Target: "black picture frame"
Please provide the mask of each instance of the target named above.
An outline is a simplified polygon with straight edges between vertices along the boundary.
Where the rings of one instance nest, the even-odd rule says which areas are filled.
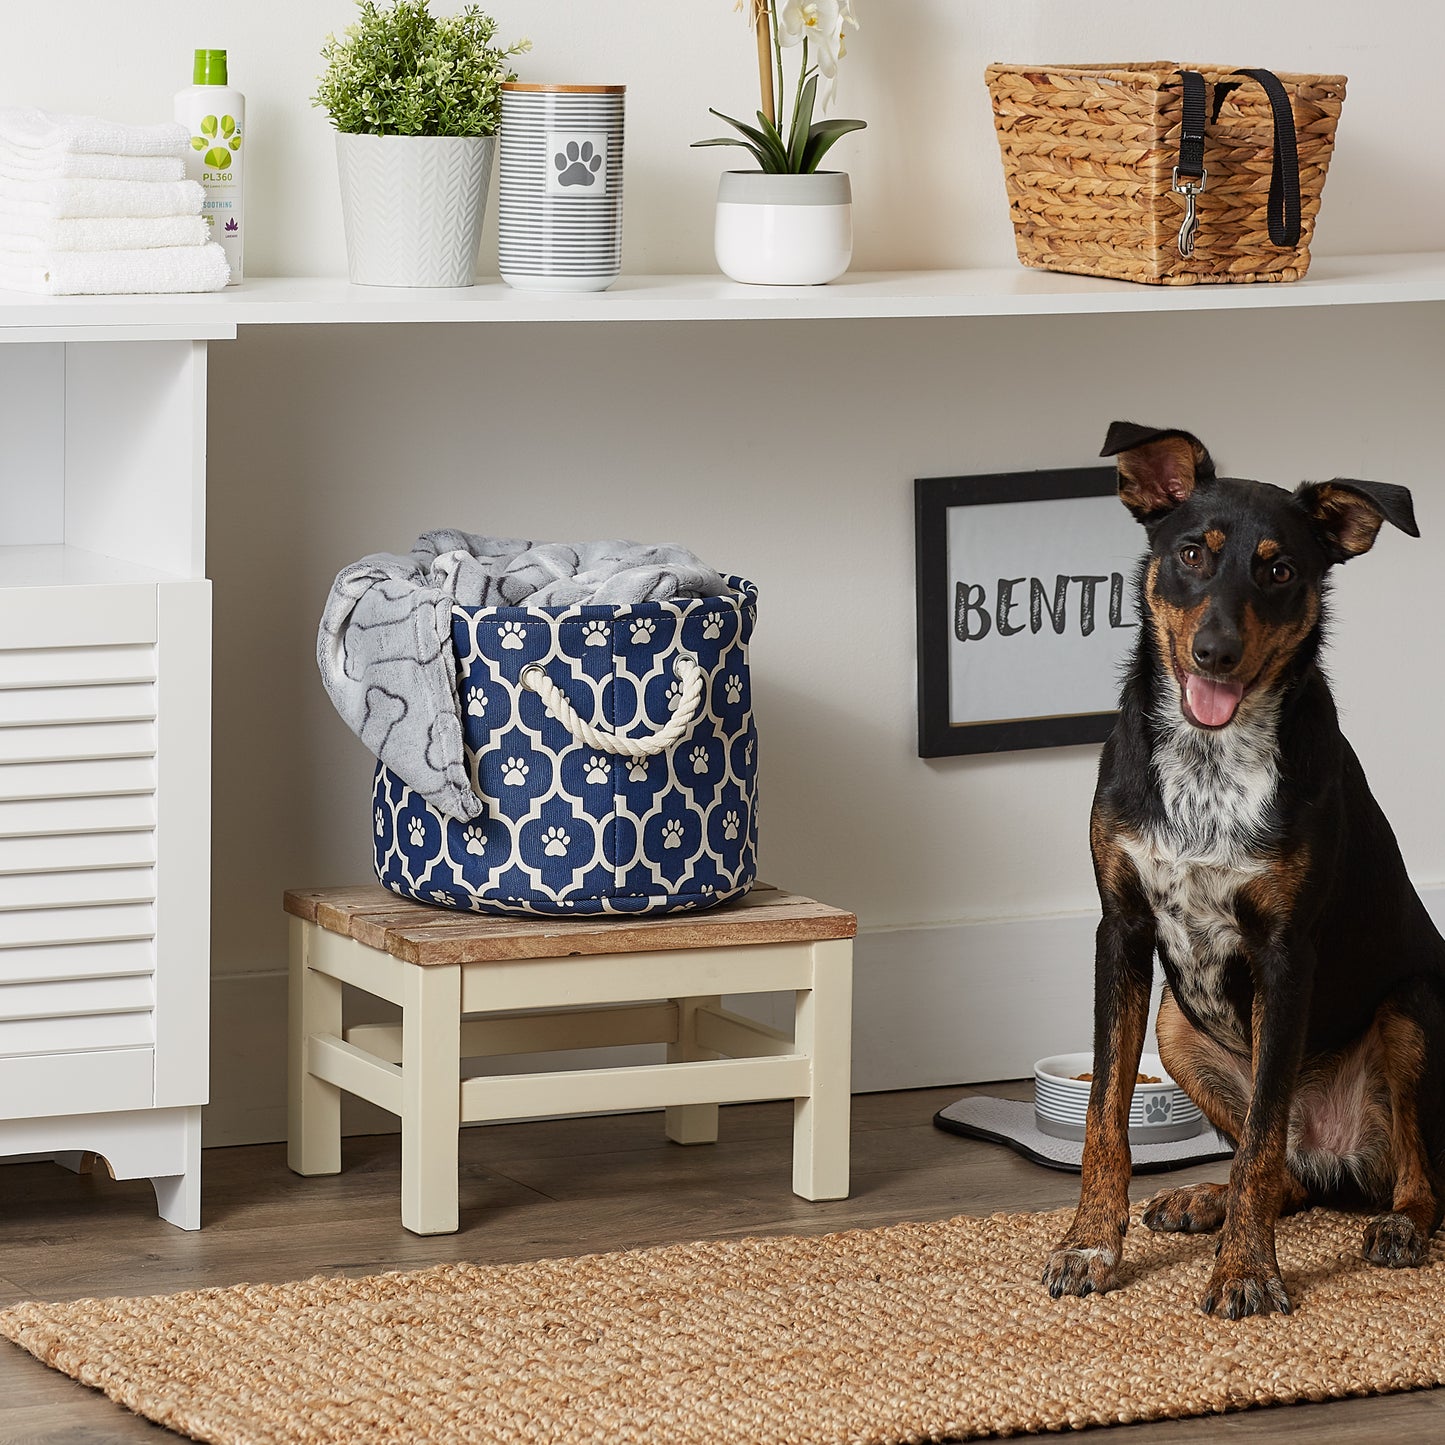
[[[1117,483],[1114,466],[1093,467],[915,479],[915,514],[918,689],[918,754],[928,758],[1101,743],[1110,735],[1118,710],[958,723],[951,716],[949,662],[950,575],[947,514],[952,508],[999,503],[1043,503],[1070,498],[1115,496]]]

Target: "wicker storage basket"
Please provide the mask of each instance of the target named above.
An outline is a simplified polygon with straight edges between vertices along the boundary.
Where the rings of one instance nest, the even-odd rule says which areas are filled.
[[[1345,77],[1280,73],[1297,137],[1300,206],[1298,243],[1281,246],[1271,239],[1270,198],[1276,156],[1274,114],[1264,85],[1230,68],[1152,63],[1042,67],[994,63],[987,71],[1019,259],[1025,266],[1160,284],[1295,280],[1303,277],[1345,90]],[[1172,189],[1181,154],[1184,70],[1203,75],[1208,103],[1203,155],[1208,182],[1197,196],[1198,232],[1192,255],[1181,255],[1180,234],[1187,198]]]

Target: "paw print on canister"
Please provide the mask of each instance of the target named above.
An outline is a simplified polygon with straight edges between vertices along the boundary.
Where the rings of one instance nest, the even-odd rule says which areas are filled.
[[[530,769],[529,764],[521,757],[509,756],[504,761],[502,771],[502,781],[509,786],[524,786]]]
[[[585,644],[590,647],[597,646],[606,646],[609,640],[607,624],[600,621],[586,623],[583,629],[583,639]]]
[[[631,623],[631,641],[637,645],[645,645],[651,641],[656,630],[656,623],[651,618],[641,618]]]
[[[702,633],[703,638],[707,640],[715,640],[720,637],[722,629],[722,619],[716,614],[711,614],[703,626]]]
[[[557,857],[565,857],[571,842],[570,836],[560,827],[553,826],[545,829],[542,835],[544,846],[543,852],[548,856]]]
[[[408,832],[408,841],[413,848],[420,848],[425,843],[425,826],[420,818],[414,817],[409,821]]]
[[[385,818],[382,810],[379,806],[374,813],[374,827],[376,836],[380,837],[384,836],[385,830]]]
[[[481,690],[476,687],[468,690],[468,698],[467,711],[470,716],[481,717],[485,714],[485,698]]]
[[[466,827],[464,836],[466,840],[466,853],[475,856],[484,855],[486,842],[486,834],[482,829],[473,824]]]
[[[729,810],[724,814],[723,823],[723,836],[728,841],[735,841],[739,833],[739,814],[734,810]]]
[[[594,186],[602,166],[602,157],[590,141],[570,141],[553,156],[558,186],[588,188]]]
[[[681,846],[683,835],[683,826],[681,822],[676,820],[667,820],[663,826],[662,835],[663,847],[670,849],[675,849]]]
[[[502,623],[499,629],[499,639],[501,648],[505,650],[521,650],[525,647],[526,631],[524,624],[510,620]]]
[[[742,680],[737,674],[731,674],[726,678],[725,687],[725,694],[729,704],[736,704],[740,701],[742,694]]]
[[[692,770],[695,774],[704,774],[708,771],[709,761],[709,753],[706,747],[700,745],[692,748],[689,758]]]
[[[609,771],[603,758],[597,755],[591,755],[588,760],[585,773],[586,782],[590,784],[603,784],[609,781]]]

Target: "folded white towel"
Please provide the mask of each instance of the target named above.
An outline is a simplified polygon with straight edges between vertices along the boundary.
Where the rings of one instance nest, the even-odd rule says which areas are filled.
[[[40,219],[57,219],[69,217],[153,217],[201,213],[205,193],[197,181],[149,182],[76,178],[39,181],[17,181],[0,178],[0,228],[5,214],[11,212]]]
[[[211,228],[201,215],[153,217],[87,217],[52,219],[0,212],[0,251],[103,251],[205,245],[211,238]]]
[[[35,108],[0,107],[0,138],[12,146],[32,150],[55,148],[70,152],[143,157],[167,156],[181,153],[190,140],[186,128],[177,123],[133,125],[109,121],[96,117],[46,112]]]
[[[31,150],[11,146],[0,140],[0,177],[23,180],[55,180],[69,178],[85,178],[147,182],[178,181],[185,177],[185,162],[181,156],[134,157],[71,152],[57,146]]]
[[[148,294],[218,291],[228,283],[230,273],[223,249],[213,242],[198,246],[88,252],[24,253],[0,250],[0,289],[55,295]]]

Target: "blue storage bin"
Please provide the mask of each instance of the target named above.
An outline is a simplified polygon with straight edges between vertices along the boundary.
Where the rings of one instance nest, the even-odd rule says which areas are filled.
[[[381,764],[374,783],[375,864],[381,882],[396,893],[429,903],[485,913],[552,915],[655,912],[710,906],[748,891],[756,872],[756,735],[751,705],[748,648],[756,613],[756,588],[743,578],[727,577],[728,595],[616,606],[454,608],[452,626],[467,763],[483,814],[466,824],[439,812]]]

